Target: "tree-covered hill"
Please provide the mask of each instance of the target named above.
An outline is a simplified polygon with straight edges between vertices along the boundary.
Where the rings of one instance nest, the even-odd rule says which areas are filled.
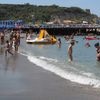
[[[38,21],[42,22],[53,21],[56,19],[60,19],[61,21],[64,20],[72,20],[77,22],[81,22],[81,21],[85,20],[91,23],[97,21],[95,20],[99,17],[95,15],[88,12],[87,11],[77,7],[69,7],[71,8],[65,7],[60,7],[55,5],[47,6],[41,6],[31,5],[27,3],[28,4],[0,4],[0,20],[16,20],[21,19],[25,21],[26,22]]]

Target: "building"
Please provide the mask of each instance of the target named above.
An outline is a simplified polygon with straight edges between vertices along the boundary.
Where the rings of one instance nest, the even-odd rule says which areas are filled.
[[[18,21],[10,20],[0,20],[0,28],[19,28],[24,24],[23,20],[16,20]]]

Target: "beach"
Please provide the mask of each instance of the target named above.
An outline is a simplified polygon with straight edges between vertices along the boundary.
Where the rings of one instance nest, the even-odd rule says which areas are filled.
[[[7,1],[4,2],[1,0],[0,31],[0,100],[100,100],[100,21],[98,5],[96,10],[94,9],[96,4],[94,3],[89,6],[90,0],[86,4],[85,0],[80,2],[73,1],[67,2],[62,1],[62,2],[58,0],[57,2],[51,1],[40,1],[38,2],[28,1],[28,3],[24,0],[23,2],[17,1],[11,3]]]
[[[16,55],[10,56],[10,55],[6,57],[2,54],[0,56],[0,100],[100,100],[100,90],[92,87],[90,86],[86,86],[74,83],[62,78],[58,76],[53,73],[43,69],[28,61],[27,57],[24,56],[17,53]]]

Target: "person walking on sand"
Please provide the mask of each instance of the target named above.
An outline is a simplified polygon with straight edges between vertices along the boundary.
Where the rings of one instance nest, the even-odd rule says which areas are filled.
[[[75,43],[74,41],[71,41],[69,46],[68,47],[68,54],[69,60],[67,61],[72,62],[73,60],[73,54],[72,56],[73,51],[73,47]]]
[[[11,51],[10,45],[8,40],[7,39],[5,46],[5,56],[7,56],[7,52],[11,54],[12,56],[13,54]]]

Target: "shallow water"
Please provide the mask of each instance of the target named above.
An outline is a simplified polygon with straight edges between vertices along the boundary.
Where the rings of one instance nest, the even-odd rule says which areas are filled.
[[[89,41],[83,40],[83,37],[81,36],[76,36],[75,39],[76,41],[77,39],[78,43],[76,43],[73,49],[73,57],[74,59],[73,63],[68,63],[67,49],[69,44],[68,44],[64,38],[65,37],[60,37],[62,42],[62,45],[60,49],[59,47],[58,49],[57,44],[51,45],[34,45],[26,44],[25,39],[22,39],[21,44],[21,46],[19,52],[24,55],[26,55],[29,61],[34,63],[39,66],[56,74],[66,79],[69,79],[71,81],[83,84],[95,86],[93,87],[100,87],[100,62],[97,62],[96,59],[96,51],[94,47],[94,44],[97,42],[99,42],[99,40],[95,40]],[[92,47],[87,48],[85,47],[85,43],[88,42],[89,42],[91,46]]]

